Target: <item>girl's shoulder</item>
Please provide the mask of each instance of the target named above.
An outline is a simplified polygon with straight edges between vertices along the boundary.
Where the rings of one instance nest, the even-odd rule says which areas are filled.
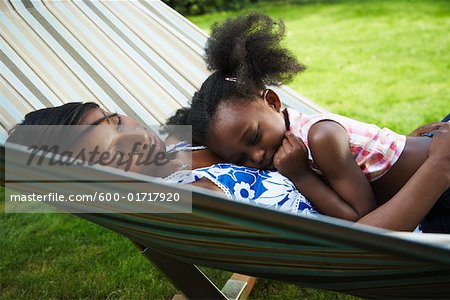
[[[286,114],[288,117],[290,127],[289,130],[293,132],[306,143],[308,139],[308,135],[312,126],[322,121],[333,121],[340,125],[346,130],[349,135],[376,136],[381,132],[382,136],[387,134],[400,136],[402,135],[398,134],[387,128],[382,128],[374,124],[365,122],[341,115],[332,113],[323,113],[311,114],[301,113],[287,107]]]

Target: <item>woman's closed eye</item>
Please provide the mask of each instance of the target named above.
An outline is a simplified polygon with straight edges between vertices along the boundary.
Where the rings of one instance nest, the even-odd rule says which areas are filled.
[[[104,120],[106,120],[109,124],[116,125],[117,125],[117,131],[122,131],[123,127],[123,123],[121,115],[118,114],[118,113],[114,113],[107,116],[105,116]]]
[[[117,115],[115,116],[117,120],[117,131],[120,131],[118,132],[122,131],[123,127],[123,123],[122,118],[119,114],[115,114]]]
[[[121,132],[123,128],[123,124],[122,117],[117,113],[111,114],[113,115],[108,116],[108,119],[113,121],[113,123],[112,124],[117,126],[117,131],[120,132]],[[116,147],[116,153],[117,153],[122,157],[124,157],[126,154],[125,150],[123,148],[120,144],[116,144],[115,149]]]

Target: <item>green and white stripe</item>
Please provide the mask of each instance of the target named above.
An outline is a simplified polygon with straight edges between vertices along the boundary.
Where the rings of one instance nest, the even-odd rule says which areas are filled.
[[[123,113],[140,120],[146,124],[153,125],[162,123],[179,107],[187,105],[193,94],[209,74],[202,57],[207,36],[191,23],[160,1],[10,1],[0,2],[1,18],[0,34],[1,52],[1,133],[3,142],[6,137],[6,131],[19,122],[28,111],[74,101],[95,101],[107,110]],[[316,106],[287,88],[280,91],[287,104],[310,110]]]

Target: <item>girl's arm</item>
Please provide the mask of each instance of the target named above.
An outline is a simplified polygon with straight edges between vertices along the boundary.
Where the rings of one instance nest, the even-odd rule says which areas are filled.
[[[435,203],[439,197],[450,185],[450,124],[443,124],[433,137],[429,152],[429,157],[398,193],[394,197],[378,208],[357,221],[360,223],[392,230],[412,230],[418,225]]]
[[[306,159],[306,149],[303,143],[291,133],[288,132],[282,146],[279,149],[274,158],[274,165],[281,173],[291,179],[301,193],[313,203],[320,213],[336,217],[354,221],[359,219],[364,215],[376,208],[374,198],[370,186],[362,173],[359,169],[351,156],[338,159],[337,155],[349,154],[348,141],[345,146],[345,140],[337,145],[333,145],[334,142],[330,140],[323,140],[323,145],[317,144],[317,146],[322,146],[328,151],[323,153],[329,161],[324,173],[332,186],[332,189],[323,183],[312,170],[303,166]],[[337,187],[344,197],[334,190]],[[345,176],[341,177],[341,171],[346,172]],[[316,161],[316,157],[313,151],[313,155]],[[321,138],[326,137],[322,134]],[[338,125],[342,130],[344,129]],[[336,140],[343,140],[339,138]]]
[[[358,215],[358,219],[376,208],[376,201],[372,189],[368,180],[355,161],[350,149],[348,135],[347,131],[339,124],[333,121],[322,121],[315,124],[310,128],[308,136],[308,141],[315,163],[322,172],[339,198],[353,208]]]
[[[352,221],[358,221],[364,214],[363,212],[359,212],[353,207],[339,196],[335,191],[323,183],[313,171],[307,171],[301,175],[291,179],[296,187],[317,209],[319,213],[330,216]]]

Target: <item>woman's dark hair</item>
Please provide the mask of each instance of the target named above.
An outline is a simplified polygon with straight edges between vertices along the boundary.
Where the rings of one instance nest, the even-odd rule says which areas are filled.
[[[305,70],[305,66],[298,62],[294,55],[280,44],[285,32],[284,22],[276,22],[266,15],[257,13],[227,19],[221,24],[215,23],[212,27],[212,32],[205,49],[205,60],[209,70],[214,71],[202,85],[199,91],[194,94],[189,108],[183,108],[178,110],[175,115],[168,119],[167,125],[192,125],[192,139],[194,144],[204,144],[208,131],[214,120],[215,113],[219,104],[229,101],[254,101],[258,96],[258,91],[264,89],[266,85],[280,85],[289,82],[299,72]]]
[[[25,117],[23,121],[19,123],[9,131],[9,135],[7,142],[15,143],[24,145],[35,144],[39,141],[42,144],[47,137],[57,140],[57,137],[68,138],[64,134],[63,126],[37,126],[31,127],[27,126],[22,127],[21,125],[78,125],[81,120],[89,110],[100,107],[98,104],[91,102],[72,102],[60,106],[41,109],[28,113]],[[29,130],[34,130],[32,135]],[[35,141],[29,140],[31,139],[35,139]]]

